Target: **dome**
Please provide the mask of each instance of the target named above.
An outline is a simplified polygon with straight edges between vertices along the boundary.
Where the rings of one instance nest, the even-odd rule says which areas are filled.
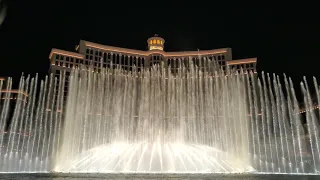
[[[162,50],[163,52],[165,40],[157,35],[156,33],[155,35],[147,40],[148,45],[148,49],[151,50]]]

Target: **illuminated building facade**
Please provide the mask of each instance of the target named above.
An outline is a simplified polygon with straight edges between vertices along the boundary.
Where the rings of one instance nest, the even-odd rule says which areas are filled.
[[[256,66],[257,58],[253,58],[236,60],[232,60],[232,55],[231,48],[226,48],[210,50],[187,51],[179,52],[168,52],[164,51],[165,40],[156,35],[147,40],[148,46],[148,50],[144,51],[103,45],[82,40],[80,42],[76,47],[76,52],[72,52],[56,49],[52,49],[49,58],[51,63],[49,72],[54,74],[59,79],[62,70],[66,70],[66,76],[68,76],[73,68],[76,68],[82,66],[92,66],[96,72],[101,68],[109,68],[118,66],[126,70],[130,70],[135,66],[139,71],[143,68],[149,68],[155,64],[159,64],[163,62],[165,66],[169,67],[173,72],[181,65],[188,66],[190,60],[200,68],[206,68],[206,64],[204,60],[215,61],[224,69],[228,67],[238,69],[242,68],[245,70],[256,72]],[[67,94],[68,82],[65,83],[65,95]]]

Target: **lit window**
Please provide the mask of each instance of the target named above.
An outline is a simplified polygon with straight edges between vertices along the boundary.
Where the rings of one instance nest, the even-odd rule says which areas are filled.
[[[154,38],[153,43],[154,44],[156,44],[156,40]]]
[[[161,46],[163,43],[163,41],[160,41]]]
[[[150,39],[149,44],[152,44],[152,40],[151,41]]]
[[[160,40],[157,40],[157,44],[160,44]]]

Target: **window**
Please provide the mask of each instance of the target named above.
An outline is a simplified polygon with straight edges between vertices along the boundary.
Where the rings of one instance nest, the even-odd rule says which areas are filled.
[[[56,59],[59,59],[60,56],[57,54],[56,55]]]
[[[61,55],[60,58],[60,60],[63,60],[64,58],[65,57]]]
[[[104,62],[106,62],[107,56],[107,54],[105,52],[103,55]]]
[[[66,57],[66,61],[69,61],[69,57]]]

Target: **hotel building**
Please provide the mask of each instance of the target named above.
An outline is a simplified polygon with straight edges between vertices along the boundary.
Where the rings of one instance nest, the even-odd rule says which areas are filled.
[[[212,61],[216,61],[223,69],[230,68],[249,70],[256,72],[256,66],[257,58],[241,59],[233,60],[232,55],[231,48],[227,48],[208,50],[187,51],[179,52],[168,52],[164,51],[165,40],[156,35],[147,40],[148,48],[146,51],[103,45],[82,40],[80,42],[76,47],[75,52],[73,52],[52,48],[49,58],[51,63],[49,73],[53,73],[58,80],[62,70],[66,70],[66,76],[68,76],[73,68],[76,68],[82,66],[92,66],[96,70],[103,68],[114,66],[119,66],[124,69],[129,70],[133,68],[134,66],[139,70],[143,68],[149,68],[153,65],[163,62],[165,66],[170,67],[173,72],[179,67],[180,63],[184,63],[180,65],[188,66],[190,60],[200,68],[207,68],[204,59]],[[68,86],[66,81],[64,94],[66,95]]]

